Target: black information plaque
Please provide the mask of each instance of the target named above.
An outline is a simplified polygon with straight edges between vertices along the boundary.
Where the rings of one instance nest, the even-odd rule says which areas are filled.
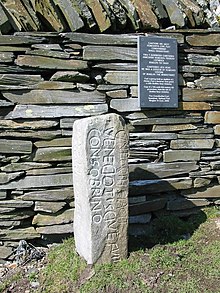
[[[177,43],[176,39],[150,36],[140,36],[138,39],[138,96],[140,108],[178,108],[178,84]]]

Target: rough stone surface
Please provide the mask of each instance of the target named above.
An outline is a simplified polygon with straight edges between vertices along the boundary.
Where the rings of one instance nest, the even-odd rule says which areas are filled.
[[[30,154],[32,151],[32,142],[29,141],[17,140],[0,139],[0,147],[1,153],[10,154]]]
[[[172,140],[171,143],[171,148],[174,149],[212,149],[215,141],[212,139],[205,139],[207,140],[201,139],[193,139],[189,140],[185,139],[180,139],[176,140]]]
[[[168,151],[164,151],[163,156],[164,162],[169,163],[169,162],[182,161],[199,161],[201,156],[201,152],[200,151],[186,150],[177,150],[179,151],[171,150],[166,150]]]
[[[164,178],[173,176],[173,177],[181,175],[188,173],[192,171],[198,170],[198,167],[195,162],[187,162],[169,163],[165,163],[161,162],[163,163],[145,163],[131,164],[129,167],[129,172],[130,180],[149,179],[154,180],[152,179]]]
[[[40,191],[36,191],[24,193],[23,197],[22,195],[22,200],[33,201],[45,201],[56,202],[68,200],[73,200],[74,193],[72,188],[61,188],[59,189],[55,189]]]
[[[205,114],[205,123],[212,124],[219,124],[220,122],[220,111],[207,111]]]
[[[83,56],[84,60],[119,60],[121,59],[127,61],[136,61],[137,59],[137,49],[135,48],[118,47],[108,46],[86,46],[84,47]]]
[[[210,34],[208,35],[193,35],[186,37],[186,41],[191,45],[194,46],[220,46],[220,35],[218,34]]]
[[[73,128],[73,172],[75,203],[74,230],[76,248],[79,254],[84,257],[89,264],[100,262],[116,262],[127,256],[127,236],[128,214],[128,169],[127,165],[128,149],[128,135],[125,129],[124,121],[117,114],[109,114],[107,115],[90,118],[75,122]],[[76,142],[74,137],[78,137]]]
[[[181,191],[181,194],[186,197],[189,198],[217,198],[219,197],[220,187],[219,185],[215,185],[217,186],[210,187],[206,189],[198,190],[193,189],[184,191]]]
[[[167,210],[175,210],[190,209],[190,208],[207,206],[211,204],[212,203],[205,199],[177,199],[179,200],[169,201],[167,205]]]
[[[66,106],[65,105],[59,106],[53,106],[55,105],[49,106],[27,105],[17,105],[12,112],[8,114],[8,118],[12,119],[21,118],[53,118],[54,116],[59,117],[83,117],[93,115],[97,115],[101,114],[106,113],[108,109],[107,104],[96,104],[94,105],[80,105],[74,106],[70,105]]]
[[[73,222],[73,217],[74,213],[73,209],[70,209],[63,212],[64,213],[59,213],[51,215],[49,215],[42,213],[43,214],[39,213],[38,214],[34,216],[32,223],[33,225],[40,226],[46,226],[62,224],[66,224],[72,222]]]

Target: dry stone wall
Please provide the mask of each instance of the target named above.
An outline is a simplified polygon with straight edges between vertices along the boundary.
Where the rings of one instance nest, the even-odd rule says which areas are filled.
[[[121,35],[97,35],[81,33],[22,33],[0,36],[0,227],[0,259],[10,258],[20,239],[42,243],[56,241],[72,234],[73,228],[74,197],[72,183],[71,147],[72,125],[76,119],[113,112],[122,115],[126,122],[130,132],[130,150],[129,165],[130,179],[129,202],[129,230],[131,234],[147,233],[154,219],[168,213],[184,217],[197,212],[202,207],[212,205],[220,205],[220,105],[219,101],[220,95],[220,34],[214,30],[182,30],[166,31],[154,34],[177,38],[179,55],[179,109],[162,109],[139,111],[137,104],[137,34]]]
[[[219,0],[46,0],[42,1],[38,0],[6,0],[0,0],[0,33],[5,34],[17,31],[49,31],[64,32],[68,31],[93,32],[124,32],[152,30],[171,27],[178,28],[219,28],[220,24],[220,4]]]

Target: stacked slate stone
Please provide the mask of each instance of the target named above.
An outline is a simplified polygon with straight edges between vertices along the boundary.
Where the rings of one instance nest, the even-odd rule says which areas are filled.
[[[64,32],[68,31],[101,32],[112,32],[153,30],[172,26],[176,28],[193,28],[198,27],[202,28],[213,27],[219,27],[220,7],[219,0],[46,0],[42,1],[38,0],[6,0],[0,0],[0,33],[5,34],[17,31],[49,31]]]
[[[0,240],[2,244],[0,251],[0,259],[10,258],[14,248],[20,239],[42,243],[58,240],[72,234],[73,228],[74,196],[72,186],[71,141],[73,123],[76,119],[111,112],[116,112],[124,117],[130,131],[130,156],[129,160],[130,176],[129,208],[130,216],[130,233],[148,233],[157,217],[171,213],[184,218],[198,212],[201,207],[220,204],[219,186],[220,170],[220,115],[219,106],[220,34],[215,30],[177,31],[166,31],[156,34],[177,39],[179,50],[179,108],[174,110],[163,109],[141,111],[137,105],[137,35],[104,35],[80,33],[21,33],[0,36],[0,197]]]

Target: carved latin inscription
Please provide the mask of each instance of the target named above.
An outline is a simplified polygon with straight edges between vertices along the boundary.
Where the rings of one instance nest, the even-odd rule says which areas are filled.
[[[127,201],[128,191],[128,166],[127,162],[128,152],[128,136],[124,126],[124,122],[121,117],[115,114],[109,114],[102,116],[84,119],[80,121],[75,122],[73,134],[73,161],[74,191],[76,204],[74,222],[74,232],[77,251],[91,264],[97,262],[116,262],[127,256],[127,239],[128,205]],[[77,137],[80,136],[80,145]],[[86,246],[83,241],[87,242]]]

